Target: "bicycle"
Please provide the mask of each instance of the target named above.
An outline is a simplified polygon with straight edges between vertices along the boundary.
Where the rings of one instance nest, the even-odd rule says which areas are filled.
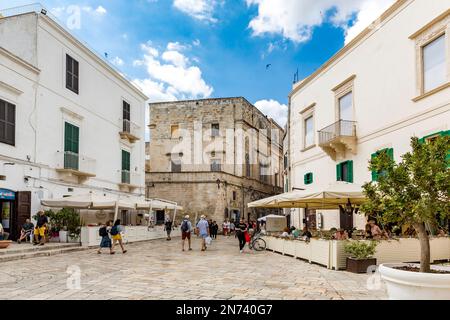
[[[257,251],[262,251],[266,250],[266,244],[265,240],[261,238],[261,232],[256,232],[252,237],[249,244],[249,248],[254,250]]]

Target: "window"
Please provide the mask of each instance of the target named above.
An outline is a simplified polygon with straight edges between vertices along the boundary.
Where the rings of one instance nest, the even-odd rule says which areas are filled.
[[[277,173],[275,173],[274,180],[275,180],[274,183],[275,187],[278,187],[279,185],[279,174]]]
[[[339,120],[343,120],[352,121],[353,119],[353,94],[354,93],[350,92],[339,98]]]
[[[304,124],[305,130],[304,134],[305,136],[305,140],[304,144],[305,148],[309,147],[313,145],[314,145],[314,125],[313,120],[314,120],[313,116],[311,116],[306,119],[305,118]]]
[[[251,175],[251,174],[250,157],[248,153],[246,153],[245,158],[245,165],[246,177],[250,177]]]
[[[422,49],[423,61],[423,88],[424,92],[430,91],[446,83],[447,79],[446,70],[446,53],[445,34],[444,34],[423,47]]]
[[[130,121],[130,104],[125,101],[123,101],[123,131],[126,132],[130,133],[131,132]]]
[[[304,176],[304,184],[307,185],[312,184],[313,182],[313,173],[309,172],[311,173],[306,173]]]
[[[180,138],[179,129],[179,125],[172,125],[171,128],[171,137],[172,139],[176,139]]]
[[[448,131],[443,131],[432,134],[424,137],[420,139],[419,140],[420,143],[431,143],[439,137],[450,136],[450,130],[446,130]],[[447,157],[448,167],[450,167],[450,149],[447,153]]]
[[[236,201],[237,197],[237,192],[235,191],[232,192],[232,197],[233,201]]]
[[[130,169],[131,165],[130,160],[130,152],[123,150],[122,151],[122,183],[129,184],[130,184]]]
[[[386,149],[380,150],[375,153],[371,155],[372,160],[373,159],[380,155],[381,153],[386,152],[392,161],[394,159],[394,155],[393,148],[388,148],[390,149]],[[383,175],[385,174],[385,172],[373,171],[372,172],[372,181],[378,181],[378,178]]]
[[[79,94],[79,65],[78,61],[77,61],[68,55],[66,55],[66,88],[72,91],[77,94]]]
[[[68,169],[79,170],[79,127],[78,127],[67,122],[65,122],[64,137],[64,168]]]
[[[289,179],[287,178],[285,178],[284,192],[289,192]]]
[[[349,160],[351,161],[346,161],[341,163],[336,166],[337,177],[337,181],[343,181],[351,183],[353,183],[353,161]]]
[[[214,172],[220,172],[221,170],[221,160],[217,159],[215,159],[211,161],[211,171]]]
[[[265,164],[261,163],[260,164],[260,181],[265,182],[263,183],[268,183],[268,178],[269,178],[268,174],[269,166]]]
[[[288,167],[288,156],[287,152],[284,156],[284,169],[286,170]]]
[[[171,172],[177,173],[181,172],[181,160],[172,160],[171,163]]]
[[[218,137],[220,134],[220,125],[218,123],[215,123],[211,124],[211,136],[214,137]]]
[[[11,145],[15,146],[15,112],[16,106],[0,99],[0,142]]]

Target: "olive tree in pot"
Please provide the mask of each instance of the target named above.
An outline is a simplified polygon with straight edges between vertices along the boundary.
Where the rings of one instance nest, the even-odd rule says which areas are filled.
[[[429,143],[420,142],[418,138],[411,138],[412,151],[403,155],[400,163],[396,163],[386,152],[382,152],[370,161],[369,170],[377,172],[378,181],[368,183],[363,186],[364,192],[368,200],[360,209],[367,213],[376,213],[380,222],[412,226],[418,235],[420,246],[420,269],[410,265],[400,264],[382,264],[379,269],[381,275],[387,285],[388,293],[391,299],[450,299],[450,273],[439,271],[435,267],[431,268],[430,241],[425,225],[435,226],[441,221],[450,217],[450,176],[448,155],[450,148],[450,137],[442,136]]]
[[[377,243],[376,241],[361,241],[349,240],[344,247],[345,252],[351,256],[347,257],[346,266],[346,270],[350,272],[357,273],[367,273],[369,266],[377,266],[376,258],[373,258],[376,249]]]

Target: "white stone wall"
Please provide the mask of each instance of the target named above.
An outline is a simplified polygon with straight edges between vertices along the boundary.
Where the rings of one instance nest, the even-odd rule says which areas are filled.
[[[371,180],[371,174],[367,168],[371,155],[380,149],[393,148],[395,160],[399,161],[401,155],[410,150],[410,136],[422,137],[436,132],[450,130],[450,88],[445,89],[416,102],[412,100],[418,96],[416,65],[416,42],[409,37],[449,9],[446,1],[424,1],[418,0],[406,2],[346,53],[331,64],[305,85],[297,84],[294,88],[304,86],[299,90],[294,90],[291,97],[291,147],[290,152],[292,171],[292,186],[304,188],[304,173],[314,172],[314,186],[324,187],[336,181],[336,164],[346,160],[353,160],[354,183],[362,184]],[[354,74],[354,118],[356,122],[357,140],[357,154],[349,152],[335,161],[319,147],[318,131],[336,122],[336,96],[332,89]],[[301,111],[314,103],[314,115],[315,147],[304,151],[303,140],[304,129]],[[328,210],[324,215],[324,228],[339,227],[339,215]],[[355,227],[363,228],[365,221],[364,217],[354,216]],[[447,33],[447,43],[450,43],[450,34]],[[450,79],[450,61],[447,61]]]
[[[16,105],[16,146],[0,145],[0,169],[6,177],[6,181],[0,181],[0,188],[33,192],[32,213],[40,208],[39,199],[45,197],[60,197],[64,195],[93,191],[141,197],[145,196],[145,110],[147,98],[123,77],[47,17],[39,14],[28,14],[0,20],[0,46],[12,52],[16,58],[0,50],[0,98]],[[94,172],[96,176],[80,182],[75,178],[71,183],[55,170],[61,161],[64,148],[64,124],[65,120],[80,127],[80,155],[93,159],[96,163]],[[140,127],[138,134],[140,139],[133,144],[120,138],[119,132],[122,131],[122,99],[131,104],[131,121]],[[66,53],[79,61],[80,70],[79,95],[65,88],[65,61]],[[131,171],[138,177],[133,181],[139,187],[131,191],[120,189],[118,185],[121,181],[121,149],[131,152]],[[15,166],[3,166],[4,162],[14,162]],[[29,47],[28,37],[32,43],[36,42],[36,47]],[[23,179],[28,176],[27,182]]]

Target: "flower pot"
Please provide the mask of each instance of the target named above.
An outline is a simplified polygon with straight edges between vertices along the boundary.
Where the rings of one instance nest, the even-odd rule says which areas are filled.
[[[446,274],[424,273],[400,270],[393,268],[407,265],[405,264],[381,264],[379,270],[381,277],[386,283],[389,299],[394,300],[450,300],[450,274]],[[448,267],[441,267],[439,269],[450,270]],[[437,267],[432,267],[432,269],[438,269]]]
[[[1,240],[0,243],[0,249],[5,249],[9,247],[12,242],[13,241],[7,240]]]
[[[80,237],[76,237],[68,236],[68,238],[67,242],[72,243],[79,243],[80,241]]]
[[[67,231],[59,231],[59,239],[61,243],[67,243],[68,239],[68,235]]]
[[[357,273],[367,273],[368,268],[375,265],[376,267],[377,262],[376,258],[358,259],[347,257],[346,264],[346,269],[348,272]]]

